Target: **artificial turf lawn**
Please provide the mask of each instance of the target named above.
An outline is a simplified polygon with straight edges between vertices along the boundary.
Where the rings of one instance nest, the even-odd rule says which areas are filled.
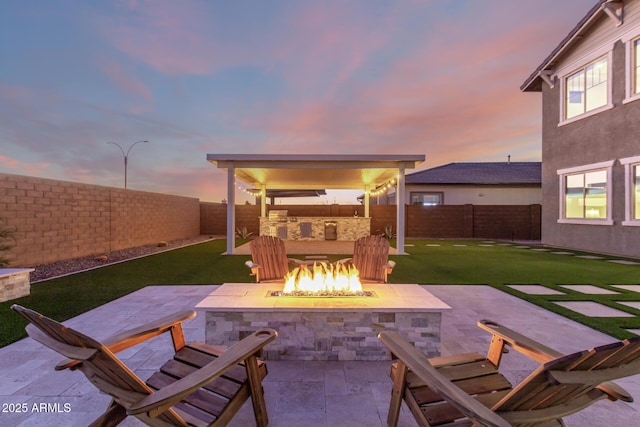
[[[391,283],[444,284],[482,284],[492,286],[618,338],[633,336],[624,329],[640,329],[640,311],[629,307],[618,305],[614,301],[639,301],[640,294],[616,289],[621,295],[588,295],[562,290],[567,295],[527,295],[508,288],[505,284],[540,284],[557,289],[558,284],[590,284],[609,288],[609,284],[640,284],[640,266],[621,265],[598,260],[587,260],[568,255],[555,255],[548,252],[539,252],[507,246],[480,246],[482,241],[422,240],[409,240],[405,249],[409,256],[390,256],[397,264],[390,278]],[[32,284],[31,295],[11,301],[0,303],[0,347],[25,337],[23,320],[8,308],[15,303],[31,308],[57,320],[63,321],[149,285],[210,284],[251,281],[248,270],[243,264],[250,256],[221,256],[226,249],[226,240],[215,240],[60,278]],[[555,300],[581,300],[596,301],[633,314],[636,318],[588,318],[553,304]],[[345,257],[340,255],[332,255],[328,258],[332,261]],[[441,246],[425,246],[436,243]]]

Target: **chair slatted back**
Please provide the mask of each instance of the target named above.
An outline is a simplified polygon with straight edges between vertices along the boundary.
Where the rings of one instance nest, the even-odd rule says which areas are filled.
[[[549,410],[559,405],[571,406],[571,402],[584,398],[585,402],[589,400],[586,395],[594,392],[598,385],[614,379],[640,373],[640,336],[635,338],[598,347],[590,350],[574,353],[554,360],[545,364],[539,368],[492,408],[497,411],[516,411]]]
[[[88,379],[92,383],[103,392],[113,397],[116,402],[126,408],[144,396],[151,394],[152,390],[105,346],[99,342],[75,330],[32,310],[14,304],[11,308],[30,322],[26,329],[30,337],[67,358],[82,361],[74,367],[83,372]],[[185,421],[170,408],[155,419],[173,425],[186,426]]]
[[[253,239],[250,243],[250,247],[253,263],[260,265],[259,274],[259,281],[282,280],[289,271],[288,266],[288,261],[285,246],[283,240],[272,236],[260,236]]]
[[[374,235],[360,238],[354,242],[353,263],[358,270],[361,279],[373,281],[384,282],[385,278],[384,266],[388,262],[389,244],[388,240],[381,236],[372,236]]]

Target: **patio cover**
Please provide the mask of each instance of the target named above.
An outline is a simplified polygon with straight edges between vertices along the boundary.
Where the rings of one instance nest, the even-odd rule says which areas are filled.
[[[207,160],[221,168],[227,170],[228,203],[227,208],[227,254],[233,254],[235,250],[235,179],[239,179],[255,188],[266,192],[270,189],[307,190],[320,188],[331,189],[363,189],[365,193],[365,217],[369,217],[369,192],[395,179],[399,188],[396,192],[397,214],[397,253],[404,254],[405,170],[414,168],[426,159],[424,155],[321,155],[225,154],[207,154]],[[265,197],[261,197],[261,215],[266,216]]]

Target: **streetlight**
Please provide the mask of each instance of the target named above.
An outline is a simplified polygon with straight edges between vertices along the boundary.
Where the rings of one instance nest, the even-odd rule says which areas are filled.
[[[120,145],[114,142],[108,142],[108,144],[112,144],[117,146],[121,151],[124,157],[124,168],[125,172],[124,177],[124,188],[127,189],[127,175],[128,157],[129,153],[133,147],[139,143],[148,143],[149,141],[144,140],[146,141],[138,141],[132,144],[126,152],[126,154],[124,150]]]

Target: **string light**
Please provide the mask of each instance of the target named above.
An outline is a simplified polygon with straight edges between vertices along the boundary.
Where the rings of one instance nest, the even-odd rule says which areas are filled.
[[[380,186],[376,187],[376,189],[368,191],[369,195],[374,196],[380,195],[388,192],[388,190],[397,184],[396,178],[392,178],[384,184]]]
[[[242,184],[245,184],[241,181],[236,182],[236,187],[241,191],[242,191],[247,194],[254,196],[260,196],[264,194],[264,190],[255,188],[250,188]]]

